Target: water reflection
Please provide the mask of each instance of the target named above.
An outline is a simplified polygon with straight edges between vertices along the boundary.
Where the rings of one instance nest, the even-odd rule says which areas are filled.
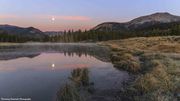
[[[42,53],[57,52],[62,53],[66,56],[70,56],[71,57],[75,56],[75,55],[80,57],[83,56],[88,56],[86,55],[92,56],[103,61],[109,61],[109,53],[107,48],[98,46],[99,45],[87,43],[81,44],[83,43],[75,44],[67,44],[69,43],[63,44],[34,44],[26,43],[28,44],[24,44],[9,46],[0,46],[0,60],[8,60],[17,58],[22,57],[26,57],[33,58],[41,54]]]
[[[55,101],[57,97],[56,94],[58,89],[63,87],[67,83],[75,81],[83,75],[85,74],[84,78],[78,79],[84,81],[79,83],[81,85],[87,84],[92,85],[91,81],[95,82],[93,86],[96,90],[94,95],[102,96],[103,92],[110,92],[106,89],[116,90],[122,83],[124,81],[128,79],[128,73],[119,71],[116,70],[110,62],[104,62],[108,56],[106,53],[106,49],[102,47],[98,47],[97,45],[93,44],[56,44],[52,45],[48,44],[26,44],[24,45],[8,46],[0,47],[0,97],[30,97],[34,101]],[[76,71],[82,71],[76,68],[83,69],[83,73]],[[89,89],[88,93],[92,91],[92,89]],[[77,72],[79,76],[75,76]],[[89,80],[89,83],[85,82]],[[93,99],[89,101],[94,101]],[[65,88],[68,89],[68,86]],[[67,78],[73,79],[71,80]]]
[[[86,101],[88,95],[89,98],[94,91],[93,83],[90,83],[89,70],[88,68],[76,68],[78,69],[73,69],[71,73],[71,76],[69,78],[71,82],[68,83],[57,92],[57,101]]]
[[[80,96],[80,94],[77,88],[72,85],[68,84],[67,84],[59,91],[58,91],[57,95],[57,99],[55,100],[60,101],[84,101],[84,100],[82,96]]]
[[[89,81],[89,70],[86,68],[76,68],[78,69],[74,69],[71,73],[71,77],[69,77],[71,81],[73,81],[74,82],[76,86],[80,87],[81,86],[88,86],[90,84]]]
[[[55,64],[54,63],[51,65],[53,71],[54,69],[55,71]]]
[[[12,60],[0,61],[0,71],[17,71],[21,70],[36,71],[55,71],[67,69],[81,68],[88,67],[97,67],[97,66],[101,67],[106,66],[107,64],[100,61],[97,61],[94,57],[88,56],[84,56],[78,57],[80,56],[74,55],[73,57],[67,56],[62,55],[64,54],[58,53],[43,53],[38,56],[33,58],[26,58],[28,57],[14,59]],[[100,66],[99,65],[99,64],[103,64]]]

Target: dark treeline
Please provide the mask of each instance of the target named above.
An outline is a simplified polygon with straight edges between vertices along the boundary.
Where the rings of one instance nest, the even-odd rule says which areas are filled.
[[[48,41],[49,37],[39,38],[25,37],[23,37],[19,35],[12,35],[5,31],[0,29],[0,42],[16,42],[21,43],[30,41],[34,41],[41,42]]]
[[[168,24],[159,24],[151,26],[145,27],[144,27],[137,29],[127,31],[107,31],[109,30],[103,31],[97,31],[93,30],[87,31],[80,31],[82,30],[76,31],[70,31],[66,32],[65,30],[64,34],[50,37],[48,41],[55,42],[80,42],[84,41],[89,42],[104,41],[111,40],[122,39],[134,37],[143,37],[160,36],[165,36],[176,35],[180,35],[180,23],[172,23]]]
[[[97,31],[93,30],[85,31],[77,30],[79,31],[71,31],[73,30],[68,31],[64,31],[64,33],[60,35],[52,36],[48,36],[44,38],[39,39],[35,38],[31,38],[12,35],[9,35],[7,32],[3,31],[0,30],[0,42],[26,42],[30,41],[47,42],[84,42],[82,41],[89,42],[103,41],[110,40],[123,39],[127,38],[136,37],[142,37],[159,36],[177,35],[180,35],[180,23],[171,23],[167,24],[157,24],[152,26],[144,27],[143,27],[136,29],[116,31],[107,30],[105,31]]]
[[[130,37],[130,35],[133,35],[126,32],[122,32],[124,33],[117,31],[94,31],[92,30],[88,31],[84,31],[78,30],[80,31],[74,31],[76,32],[69,31],[67,34],[66,32],[62,35],[58,35],[49,37],[49,41],[54,42],[81,42],[83,41],[90,42],[103,41],[115,39],[120,39]]]
[[[37,39],[25,37],[23,37],[15,35],[1,34],[0,35],[0,42],[16,42],[21,43],[30,41],[39,42],[44,42],[48,40],[48,38],[44,39]]]

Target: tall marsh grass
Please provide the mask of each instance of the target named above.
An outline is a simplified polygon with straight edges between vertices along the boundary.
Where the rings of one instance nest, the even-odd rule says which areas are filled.
[[[86,68],[80,69],[82,68],[77,68],[79,69],[74,69],[71,73],[71,77],[69,77],[71,81],[72,80],[77,86],[88,86],[90,84],[89,81],[89,70]]]
[[[83,101],[83,100],[78,91],[77,88],[72,85],[66,84],[61,90],[57,92],[57,101]]]
[[[69,84],[67,84],[58,91],[57,96],[57,101],[85,101],[85,97],[83,95],[87,95],[86,94],[86,92],[90,92],[91,91],[93,92],[91,88],[90,90],[89,84],[90,86],[89,74],[89,70],[86,68],[79,68],[72,70],[71,75],[69,78],[71,81]],[[81,93],[84,92],[84,94],[82,95]]]

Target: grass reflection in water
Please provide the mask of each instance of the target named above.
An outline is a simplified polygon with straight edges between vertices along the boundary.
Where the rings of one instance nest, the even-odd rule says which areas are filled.
[[[89,74],[89,70],[86,68],[76,68],[78,69],[74,69],[71,73],[71,76],[69,78],[71,82],[68,84],[67,84],[57,92],[57,101],[85,101],[85,97],[86,99],[88,95],[93,93],[94,91],[93,83],[90,83]]]

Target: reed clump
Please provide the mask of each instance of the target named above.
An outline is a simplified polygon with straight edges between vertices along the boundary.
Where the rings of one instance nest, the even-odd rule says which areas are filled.
[[[69,77],[71,81],[72,80],[77,86],[88,86],[90,84],[89,79],[89,72],[87,68],[82,68],[84,69],[79,68],[78,69],[74,69],[71,73],[71,77]]]
[[[83,101],[82,97],[81,97],[79,92],[78,92],[77,88],[71,85],[67,84],[61,89],[61,90],[57,92],[57,101]]]
[[[88,96],[88,95],[93,93],[94,92],[94,88],[91,84],[89,78],[89,70],[86,68],[78,68],[73,70],[72,69],[71,76],[68,78],[72,81],[70,83],[65,85],[59,92],[58,90],[57,97],[58,101],[85,101],[86,97],[84,96]]]
[[[134,73],[138,72],[141,68],[140,67],[140,62],[136,57],[129,53],[120,53],[119,51],[119,54],[113,54],[111,57],[111,59],[113,63],[116,68],[126,70]]]

